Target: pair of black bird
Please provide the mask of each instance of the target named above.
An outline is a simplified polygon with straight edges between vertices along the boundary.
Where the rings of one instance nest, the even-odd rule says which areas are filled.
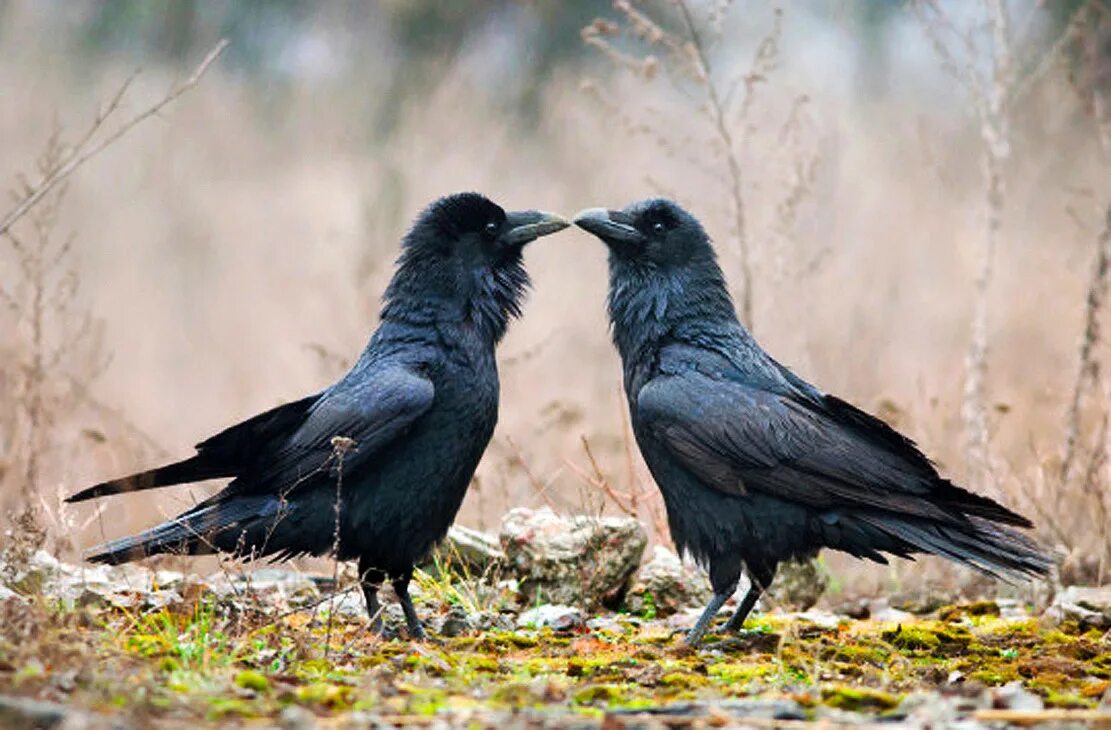
[[[610,287],[608,305],[636,439],[665,500],[672,539],[708,570],[715,595],[687,639],[697,644],[746,569],[752,585],[725,629],[738,630],[782,561],[812,556],[824,546],[883,563],[885,555],[936,554],[1003,578],[1045,575],[1052,563],[1033,541],[1006,526],[1032,527],[1026,518],[944,479],[914,443],[871,415],[808,384],[765,353],[739,322],[709,238],[697,220],[672,201],[652,198],[619,211],[590,208],[573,220],[609,247]],[[228,553],[244,558],[334,554],[340,560],[356,560],[374,629],[382,630],[377,590],[388,579],[400,600],[411,638],[425,636],[407,590],[414,566],[447,532],[496,425],[499,395],[495,350],[530,283],[521,259],[524,244],[568,226],[559,216],[533,211],[507,213],[481,194],[465,193],[439,199],[422,212],[404,240],[395,275],[385,293],[380,325],[352,370],[324,391],[259,414],[200,443],[190,459],[87,488],[68,501],[211,479],[232,478],[223,490],[167,523],[97,548],[90,561],[117,564],[159,553]]]

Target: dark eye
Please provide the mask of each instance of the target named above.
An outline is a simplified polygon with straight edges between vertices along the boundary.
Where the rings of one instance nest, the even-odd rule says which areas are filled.
[[[486,236],[494,236],[497,232],[499,227],[496,222],[491,221],[486,224],[484,229]]]
[[[652,231],[657,234],[662,234],[665,230],[665,225],[661,222],[655,222],[652,226]]]

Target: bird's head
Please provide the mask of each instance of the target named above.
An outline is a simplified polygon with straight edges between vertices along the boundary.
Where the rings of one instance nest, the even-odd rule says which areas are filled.
[[[636,202],[620,210],[593,208],[582,211],[575,216],[574,223],[602,240],[611,251],[611,261],[618,266],[626,265],[636,268],[661,270],[680,269],[715,260],[714,251],[709,238],[697,219],[673,201],[661,197]]]
[[[521,302],[530,282],[521,258],[524,246],[537,238],[566,228],[569,224],[559,216],[535,210],[507,212],[480,193],[457,193],[438,199],[422,211],[404,240],[395,275],[386,292],[383,316],[442,321],[457,318],[496,341],[503,335],[510,318],[521,314]]]
[[[610,274],[609,307],[615,338],[623,352],[629,347],[642,344],[687,323],[737,322],[735,312],[710,239],[697,219],[672,200],[654,198],[636,202],[620,210],[593,208],[581,211],[573,218],[576,225],[599,238],[609,248]]]

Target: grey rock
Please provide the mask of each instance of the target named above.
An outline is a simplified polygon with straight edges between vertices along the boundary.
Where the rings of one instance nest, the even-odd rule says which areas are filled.
[[[639,563],[647,542],[647,536],[639,522],[630,518],[576,516],[562,517],[546,508],[537,511],[519,508],[509,512],[502,521],[500,539],[509,568],[519,580],[522,600],[526,605],[542,602],[581,606],[588,609],[603,605],[612,607],[620,602]]]
[[[437,547],[435,554],[439,557],[441,564],[455,566],[461,563],[472,575],[483,576],[494,572],[505,565],[506,557],[498,537],[481,531],[453,524],[442,543]],[[428,572],[432,572],[434,565],[421,566]]]
[[[949,587],[936,584],[929,584],[921,588],[904,591],[892,595],[889,599],[889,604],[896,609],[915,615],[923,615],[931,613],[946,605],[957,604],[961,602],[961,596]]]
[[[1025,689],[1018,680],[993,689],[991,693],[992,707],[999,709],[1006,709],[1024,711],[1039,711],[1044,709],[1044,702],[1039,696]]]
[[[1084,626],[1091,626],[1103,631],[1111,629],[1111,585],[1107,586],[1093,587],[1070,586],[1058,594],[1043,616],[1056,623],[1073,620]]]
[[[804,625],[810,624],[820,629],[830,631],[838,629],[842,623],[846,621],[845,617],[834,613],[814,610],[806,611],[795,613],[790,616],[794,621]]]
[[[625,600],[625,607],[632,613],[639,615],[652,613],[661,618],[673,615],[683,608],[704,606],[712,596],[712,590],[704,572],[696,566],[683,562],[676,553],[658,544],[653,550],[651,558],[637,571]]]
[[[284,730],[312,730],[318,726],[317,719],[315,715],[309,710],[298,705],[289,705],[282,710],[278,718],[279,726]]]
[[[813,607],[828,588],[829,578],[827,573],[816,558],[804,561],[784,563],[780,565],[773,581],[767,592],[767,597],[774,606],[793,611],[806,611]]]
[[[908,612],[892,607],[885,598],[869,600],[868,605],[868,613],[870,618],[879,622],[890,622],[897,623],[910,622],[914,620],[914,615]]]
[[[479,616],[469,613],[460,606],[452,606],[446,615],[433,619],[430,623],[435,633],[447,637],[461,636],[477,630],[479,625]]]
[[[69,730],[122,730],[131,726],[122,719],[117,717],[107,717],[71,708],[61,704],[22,697],[0,695],[0,727]]]
[[[515,614],[505,612],[483,611],[473,617],[479,630],[486,631],[493,630],[508,631],[515,628]]]
[[[23,601],[24,599],[21,595],[4,585],[0,584],[0,601],[14,600],[17,601]]]
[[[807,720],[805,709],[797,702],[789,699],[738,699],[721,701],[718,706],[728,714],[736,718],[756,718],[778,720]]]
[[[584,617],[582,611],[576,607],[560,605],[542,605],[519,614],[516,625],[521,628],[542,628],[547,627],[557,631],[566,631],[584,624]]]

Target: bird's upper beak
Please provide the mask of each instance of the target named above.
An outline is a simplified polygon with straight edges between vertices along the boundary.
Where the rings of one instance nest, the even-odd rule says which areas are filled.
[[[581,211],[574,217],[573,222],[581,228],[608,243],[642,244],[647,238],[634,227],[632,217],[621,211],[598,208],[590,208]]]
[[[520,246],[532,241],[539,237],[557,232],[569,226],[568,222],[559,216],[548,212],[530,210],[526,211],[510,212],[506,217],[508,228],[501,238],[508,244]]]

